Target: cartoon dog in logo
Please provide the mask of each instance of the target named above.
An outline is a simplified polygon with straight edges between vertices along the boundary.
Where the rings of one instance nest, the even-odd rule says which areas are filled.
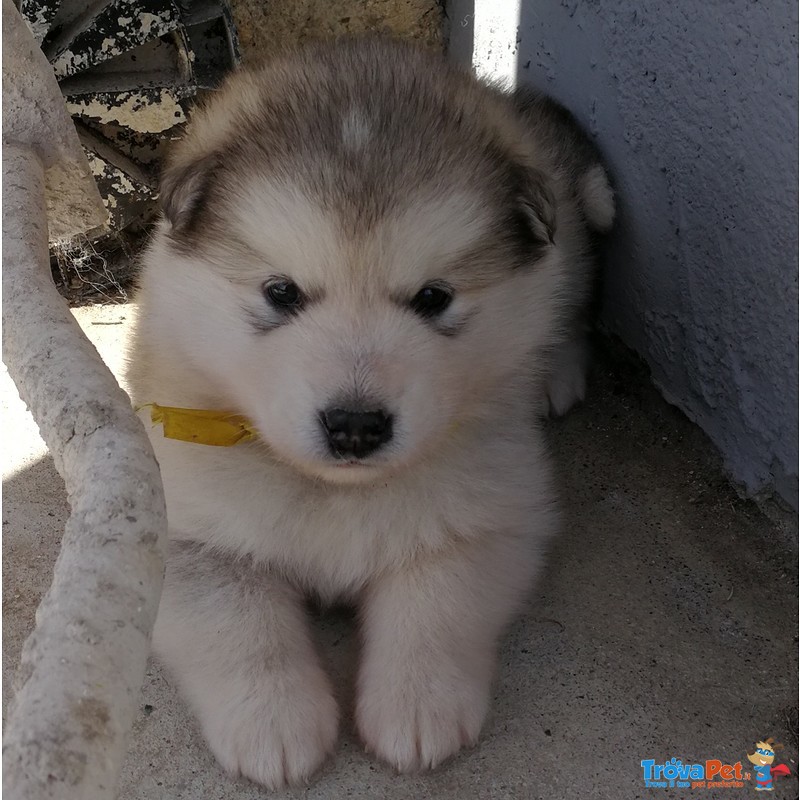
[[[773,766],[776,750],[783,749],[783,744],[775,743],[773,737],[764,740],[756,742],[754,751],[748,751],[747,758],[754,766],[756,791],[774,791],[773,777],[780,775],[787,776],[791,774],[787,766],[783,764]]]

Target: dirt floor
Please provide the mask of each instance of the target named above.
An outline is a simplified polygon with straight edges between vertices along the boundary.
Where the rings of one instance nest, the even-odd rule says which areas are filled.
[[[503,644],[492,712],[479,745],[427,776],[399,777],[364,754],[346,718],[338,753],[310,787],[272,797],[384,799],[429,798],[579,798],[740,797],[735,788],[646,789],[641,761],[699,763],[712,759],[749,768],[746,753],[759,738],[772,736],[786,745],[775,760],[788,764],[793,776],[777,779],[776,799],[798,797],[797,672],[798,637],[797,534],[793,516],[767,505],[768,515],[730,488],[707,437],[655,393],[642,369],[607,352],[598,367],[587,403],[547,430],[559,477],[565,513],[564,531],[550,552],[550,567]],[[3,579],[4,636],[3,669],[5,705],[21,646],[32,625],[37,602],[48,584],[67,510],[62,483],[6,373],[0,384],[4,428]],[[166,675],[153,662],[148,673],[120,787],[121,798],[169,800],[260,798],[269,795],[250,783],[230,780],[218,769]],[[112,369],[119,373],[132,307],[121,305],[76,309],[76,315]],[[353,621],[344,614],[318,620],[320,641],[347,706],[356,654]]]

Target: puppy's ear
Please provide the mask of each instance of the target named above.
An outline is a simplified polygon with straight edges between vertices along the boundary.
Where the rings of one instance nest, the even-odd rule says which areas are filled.
[[[198,158],[168,165],[161,178],[159,200],[164,216],[175,232],[184,231],[191,227],[201,209],[206,202],[217,164],[217,158],[214,153]]]
[[[548,177],[538,169],[528,167],[520,170],[519,175],[518,192],[519,196],[518,200],[524,213],[530,232],[532,242],[540,247],[545,247],[553,244],[556,227],[556,200]]]

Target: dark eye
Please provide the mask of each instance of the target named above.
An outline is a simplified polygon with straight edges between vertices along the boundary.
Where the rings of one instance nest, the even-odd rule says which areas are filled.
[[[290,280],[280,278],[267,281],[263,286],[263,292],[266,298],[271,304],[277,308],[285,310],[297,310],[302,306],[304,298],[298,286]]]
[[[444,312],[451,302],[453,298],[453,293],[451,288],[445,285],[432,284],[422,288],[412,299],[410,305],[413,311],[426,318],[434,317]]]

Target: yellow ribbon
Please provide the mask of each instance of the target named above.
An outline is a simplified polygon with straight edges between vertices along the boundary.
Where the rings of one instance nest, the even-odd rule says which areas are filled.
[[[162,424],[164,438],[187,442],[215,446],[227,447],[258,438],[258,431],[246,417],[228,412],[163,406],[153,403],[136,406],[136,412],[149,407],[152,424]],[[448,428],[451,433],[460,427],[460,423],[456,421]]]
[[[250,421],[244,416],[218,411],[160,406],[154,403],[138,406],[137,411],[143,408],[149,408],[152,424],[162,424],[164,438],[215,446],[228,447],[257,438],[258,434]]]

